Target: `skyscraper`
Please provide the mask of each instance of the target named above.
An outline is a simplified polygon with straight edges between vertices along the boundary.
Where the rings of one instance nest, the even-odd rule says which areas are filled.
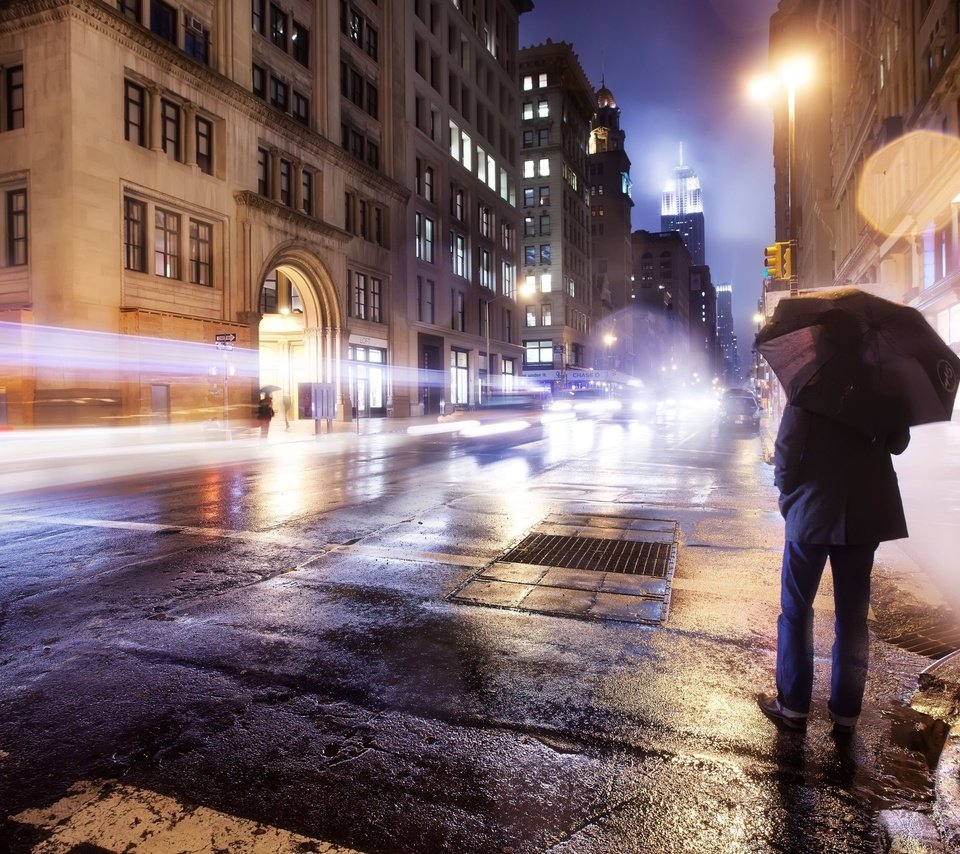
[[[633,325],[624,314],[621,320],[616,316],[631,305],[631,210],[633,203],[631,198],[630,161],[625,149],[625,133],[620,126],[620,110],[610,89],[603,84],[596,94],[597,110],[593,118],[589,145],[588,162],[594,290],[601,315],[601,333],[612,341],[609,363],[629,373],[634,369]]]
[[[728,284],[718,284],[716,288],[716,305],[717,343],[723,363],[723,372],[725,381],[729,383],[739,377],[740,366],[739,355],[737,349],[737,337],[733,330],[732,293],[732,286]]]
[[[694,171],[683,163],[683,149],[680,145],[680,164],[675,167],[674,176],[666,182],[662,195],[661,210],[661,232],[675,231],[679,232],[690,253],[692,265],[701,266],[705,264],[704,216],[701,191],[699,179]]]

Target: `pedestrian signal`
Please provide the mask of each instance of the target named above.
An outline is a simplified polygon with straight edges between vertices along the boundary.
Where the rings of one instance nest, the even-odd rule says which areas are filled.
[[[768,278],[779,279],[783,278],[783,244],[779,242],[764,248],[764,258],[765,276]]]

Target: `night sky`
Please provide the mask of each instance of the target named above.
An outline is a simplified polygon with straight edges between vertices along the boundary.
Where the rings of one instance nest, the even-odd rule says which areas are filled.
[[[632,228],[660,231],[660,192],[679,160],[679,147],[683,145],[684,162],[697,173],[703,190],[707,261],[714,283],[733,285],[733,307],[741,357],[748,369],[754,329],[752,318],[761,292],[763,247],[774,240],[773,201],[772,114],[770,106],[749,101],[745,92],[747,78],[766,69],[769,18],[776,10],[776,0],[535,0],[535,10],[521,15],[520,47],[543,43],[548,39],[569,42],[579,57],[586,76],[596,88],[604,80],[620,107],[633,184]]]

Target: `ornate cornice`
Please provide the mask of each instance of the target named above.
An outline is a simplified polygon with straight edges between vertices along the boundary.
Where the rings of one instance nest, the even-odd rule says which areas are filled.
[[[299,212],[272,200],[265,198],[254,192],[247,190],[243,190],[234,193],[234,199],[238,207],[244,207],[279,219],[344,244],[353,238],[353,234],[324,221]]]
[[[112,6],[101,0],[15,0],[0,10],[0,33],[21,32],[38,25],[72,18],[117,41],[125,48],[153,64],[161,74],[177,79],[185,85],[208,93],[213,92],[228,106],[245,115],[255,124],[273,129],[282,136],[291,153],[309,153],[318,159],[317,167],[326,164],[344,171],[355,181],[405,204],[411,192],[403,185],[359,161],[337,144],[271,107],[229,78],[195,61],[178,48],[153,35],[149,30],[125,18]]]

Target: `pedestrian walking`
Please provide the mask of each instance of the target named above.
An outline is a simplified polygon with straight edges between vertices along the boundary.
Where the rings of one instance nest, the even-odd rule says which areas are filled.
[[[262,441],[267,439],[270,423],[274,415],[274,410],[272,406],[272,397],[267,393],[261,400],[258,406],[257,413],[257,420],[260,426],[261,437]]]
[[[910,441],[909,429],[903,426],[872,437],[848,425],[794,405],[785,406],[775,446],[775,483],[780,490],[779,507],[785,521],[785,541],[781,573],[781,613],[777,622],[776,694],[760,693],[756,699],[762,712],[779,726],[805,731],[811,704],[814,675],[813,603],[828,557],[834,582],[835,632],[828,708],[836,735],[851,735],[860,714],[868,667],[869,642],[867,624],[871,573],[878,543],[908,536],[892,455],[902,453]]]

